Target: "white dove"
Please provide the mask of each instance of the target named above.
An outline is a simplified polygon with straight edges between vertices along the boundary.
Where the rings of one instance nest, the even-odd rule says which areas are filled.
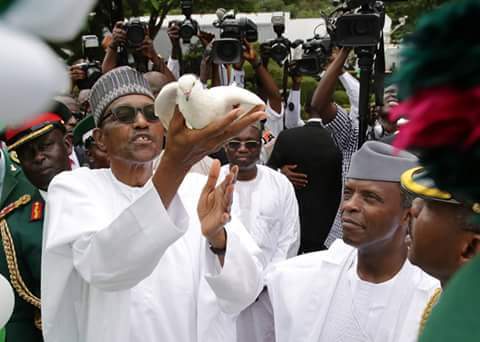
[[[155,101],[155,112],[159,119],[167,130],[174,113],[176,103],[185,118],[186,126],[191,129],[200,129],[206,126],[217,117],[225,115],[233,109],[237,107],[241,109],[241,116],[247,113],[256,106],[266,104],[258,96],[247,90],[234,85],[228,86],[218,86],[205,90],[201,82],[195,75],[187,74],[179,78],[177,82],[172,82],[163,87]]]

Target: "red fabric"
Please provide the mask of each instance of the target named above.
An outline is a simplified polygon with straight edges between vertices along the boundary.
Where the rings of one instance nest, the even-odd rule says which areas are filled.
[[[62,118],[58,115],[54,113],[47,112],[42,114],[29,121],[24,123],[20,126],[12,128],[8,128],[5,133],[5,137],[8,142],[20,133],[37,125],[39,125],[45,122],[61,122]]]
[[[422,91],[392,109],[390,116],[393,121],[403,117],[409,119],[408,123],[402,125],[393,144],[400,149],[411,148],[427,148],[454,145],[461,146],[467,149],[480,139],[480,86],[465,90],[448,87],[433,88]]]

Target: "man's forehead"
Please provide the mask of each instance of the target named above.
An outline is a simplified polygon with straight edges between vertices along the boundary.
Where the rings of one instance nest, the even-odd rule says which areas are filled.
[[[234,137],[233,139],[237,140],[241,140],[242,139],[247,140],[251,139],[255,140],[259,138],[260,131],[257,127],[253,126],[248,126]]]
[[[345,185],[345,187],[351,190],[360,191],[368,191],[381,193],[391,191],[396,189],[400,192],[400,183],[398,182],[385,181],[367,180],[351,178],[347,178]]]

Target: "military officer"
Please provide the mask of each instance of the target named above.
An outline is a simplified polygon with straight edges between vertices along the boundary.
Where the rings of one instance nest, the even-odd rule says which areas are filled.
[[[65,136],[65,130],[62,119],[58,114],[50,112],[40,115],[18,127],[6,130],[5,135],[9,153],[18,155],[20,166],[16,165],[11,159],[6,150],[2,150],[2,159],[0,163],[3,167],[4,176],[1,200],[0,225],[2,244],[0,250],[0,272],[9,280],[15,292],[15,306],[13,314],[6,326],[6,342],[32,342],[43,341],[41,330],[40,303],[40,285],[41,263],[42,229],[44,214],[44,206],[48,185],[55,175],[62,171],[70,169],[70,161],[68,156],[71,152],[71,146]]]

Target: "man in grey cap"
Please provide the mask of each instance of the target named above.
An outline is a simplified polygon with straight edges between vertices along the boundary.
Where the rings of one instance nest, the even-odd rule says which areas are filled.
[[[416,165],[416,157],[407,152],[397,151],[385,143],[372,141],[364,144],[353,156],[344,191],[342,206],[343,240],[337,239],[328,250],[306,254],[278,264],[267,275],[266,279],[269,296],[272,303],[275,326],[276,341],[287,342],[301,341],[306,342],[356,341],[401,342],[416,341],[422,312],[430,296],[439,283],[408,261],[405,239],[410,217],[410,200],[401,192],[400,179],[402,172]]]
[[[219,186],[215,187],[220,170],[218,161],[213,163],[208,179],[203,176],[188,173],[190,167],[244,128],[265,117],[264,112],[255,112],[239,119],[237,109],[200,130],[187,130],[182,114],[177,111],[170,124],[164,155],[154,172],[153,163],[162,149],[163,127],[154,111],[153,96],[143,75],[129,67],[119,67],[102,76],[91,89],[90,100],[96,127],[93,134],[98,147],[108,154],[110,169],[80,169],[59,175],[50,183],[43,239],[42,268],[42,316],[45,341],[96,342],[221,341],[224,313],[236,314],[254,301],[261,289],[262,259],[258,258],[260,251],[241,224],[230,216],[233,187],[237,169],[232,170]]]

